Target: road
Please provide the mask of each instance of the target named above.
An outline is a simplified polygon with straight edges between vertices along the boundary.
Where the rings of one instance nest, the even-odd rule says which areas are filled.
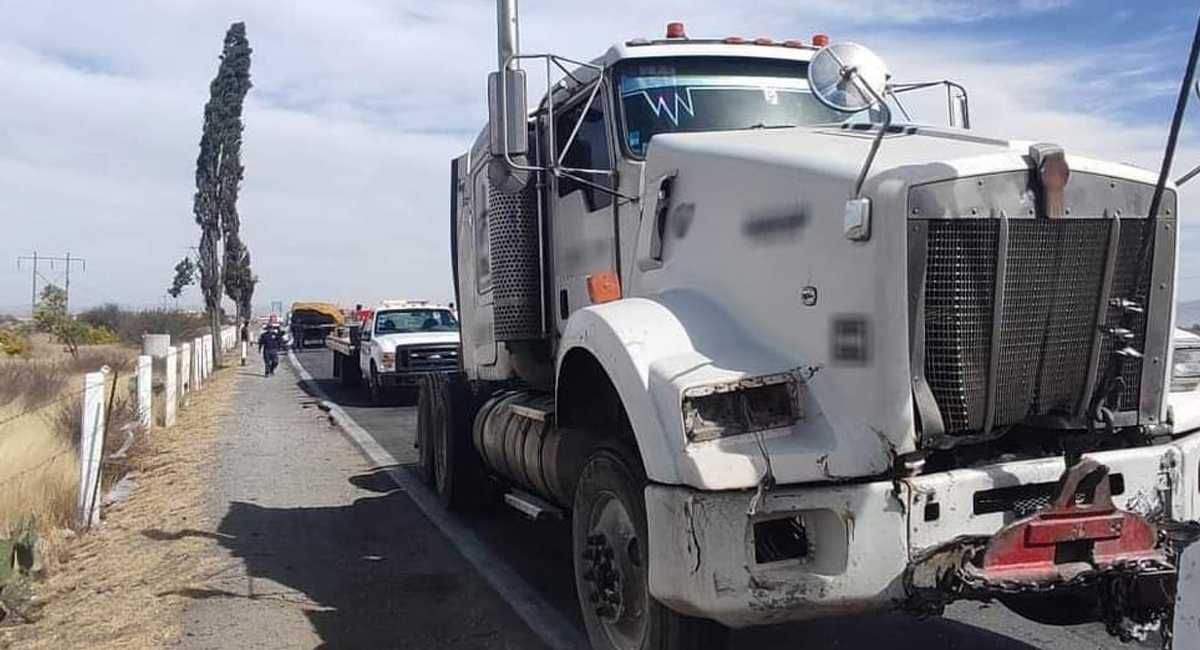
[[[782,625],[734,632],[731,649],[803,649],[876,650],[882,646],[895,650],[927,650],[931,648],[974,650],[1103,650],[1134,647],[1110,638],[1098,624],[1061,628],[1039,625],[1016,616],[1000,605],[965,603],[953,605],[943,618],[920,620],[901,614],[856,617],[801,624]],[[552,616],[569,626],[582,626],[570,578],[569,527],[562,524],[530,523],[503,508],[465,515],[437,513],[470,530],[482,544],[485,562],[504,565],[553,611]],[[323,349],[297,351],[294,356],[312,380],[299,379],[299,385],[313,395],[326,396],[335,403],[406,471],[415,463],[415,396],[401,397],[394,406],[372,407],[364,390],[344,387],[331,375],[332,355]]]

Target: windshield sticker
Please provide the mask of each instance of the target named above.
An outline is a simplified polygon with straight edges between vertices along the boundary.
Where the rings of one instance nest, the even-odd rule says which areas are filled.
[[[665,116],[674,126],[679,127],[679,120],[682,112],[686,112],[690,117],[695,117],[694,106],[691,93],[692,88],[682,88],[684,97],[680,95],[679,89],[672,89],[672,99],[668,99],[667,93],[661,93],[655,98],[648,90],[637,94],[643,95],[647,101],[651,110],[656,117],[661,118]]]
[[[641,142],[640,130],[636,129],[629,130],[628,137],[629,145],[632,147],[638,147]]]

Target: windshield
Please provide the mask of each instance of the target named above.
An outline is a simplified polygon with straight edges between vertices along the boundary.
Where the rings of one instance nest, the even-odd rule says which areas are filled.
[[[631,153],[641,156],[651,138],[660,133],[766,128],[844,122],[849,116],[824,106],[810,92],[806,78],[807,62],[751,58],[680,57],[636,59],[625,62],[617,71],[617,84],[624,121],[622,134]]]
[[[459,323],[448,310],[436,309],[405,309],[379,312],[376,317],[375,328],[375,333],[380,334],[440,331],[459,331]]]

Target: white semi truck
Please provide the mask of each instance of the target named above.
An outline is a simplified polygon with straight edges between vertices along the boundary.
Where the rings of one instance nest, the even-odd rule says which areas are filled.
[[[1173,421],[1168,407],[1179,216],[1174,186],[1143,169],[1073,155],[1057,146],[984,137],[970,132],[965,90],[946,81],[952,129],[893,122],[902,92],[928,84],[895,85],[870,51],[817,36],[806,42],[739,38],[693,39],[675,22],[663,38],[622,41],[591,62],[518,53],[516,0],[498,0],[499,68],[488,80],[490,122],[469,151],[452,161],[450,226],[456,299],[463,323],[461,371],[430,377],[421,390],[418,435],[422,473],[450,507],[472,505],[497,492],[528,516],[570,516],[576,593],[595,649],[720,648],[730,628],[897,608],[928,615],[959,599],[1000,600],[1023,616],[1060,625],[1097,619],[1122,638],[1142,637],[1170,620],[1179,553],[1193,535],[1200,502],[1200,419]],[[547,93],[528,111],[523,65],[546,66]]]

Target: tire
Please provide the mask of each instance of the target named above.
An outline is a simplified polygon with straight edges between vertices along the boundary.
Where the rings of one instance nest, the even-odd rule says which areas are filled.
[[[643,493],[647,480],[635,454],[624,445],[606,442],[594,451],[585,464],[576,487],[572,516],[572,551],[577,594],[591,646],[595,650],[719,650],[728,646],[729,629],[717,623],[676,613],[654,599],[649,593],[648,574],[647,525]]]
[[[464,377],[457,375],[436,374],[429,377],[429,434],[433,442],[434,485],[440,499],[448,509],[462,509],[482,503],[486,495],[485,469],[470,439],[472,419],[476,411],[473,396]]]
[[[422,378],[419,384],[417,423],[417,433],[415,445],[418,451],[417,474],[426,485],[434,486],[436,478],[431,416],[432,412],[432,401],[435,397],[433,393],[434,388],[429,378]]]
[[[383,390],[379,383],[378,374],[375,364],[372,362],[368,379],[368,388],[370,400],[373,406],[380,406],[384,405],[384,399]]]

